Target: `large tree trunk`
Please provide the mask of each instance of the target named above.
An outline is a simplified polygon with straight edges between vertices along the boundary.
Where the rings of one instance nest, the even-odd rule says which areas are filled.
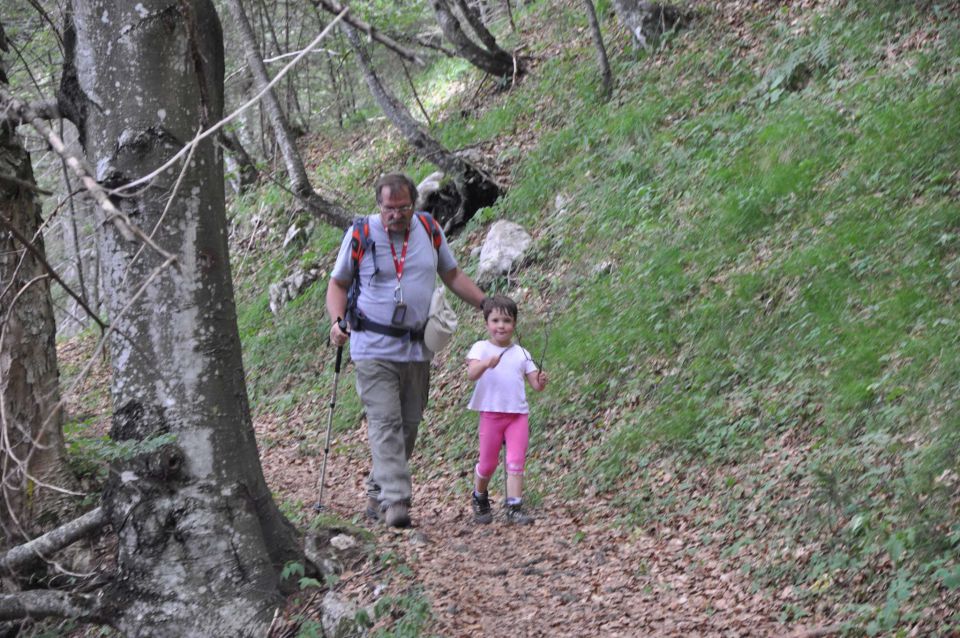
[[[356,32],[350,25],[344,23],[342,27],[355,51],[369,89],[386,116],[414,148],[419,156],[441,168],[455,184],[460,199],[456,208],[450,215],[435,215],[448,230],[466,223],[478,209],[493,204],[501,193],[499,186],[478,167],[449,151],[424,131],[401,102],[387,91],[374,70],[368,54]]]
[[[272,88],[265,92],[262,98],[262,104],[272,127],[277,144],[284,161],[291,184],[291,189],[310,211],[329,224],[339,227],[349,226],[352,216],[340,206],[326,200],[314,190],[311,185],[288,124],[287,119]],[[243,44],[245,60],[253,76],[257,92],[261,91],[271,82],[260,54],[255,35],[240,0],[226,0],[226,4],[236,24]]]
[[[431,0],[431,5],[444,35],[456,49],[459,55],[484,72],[499,78],[510,77],[514,72],[514,61],[512,56],[498,47],[493,51],[488,50],[474,43],[463,31],[459,21],[453,13],[445,0]]]
[[[62,493],[51,488],[72,488],[75,482],[67,469],[61,425],[59,378],[55,342],[55,326],[49,280],[42,264],[43,237],[37,232],[41,225],[40,206],[36,199],[35,184],[30,157],[24,149],[11,124],[0,120],[0,170],[21,184],[0,180],[0,308],[0,413],[2,474],[0,488],[0,525],[3,529],[5,544],[12,544],[30,537],[52,522],[62,505]],[[26,250],[22,239],[31,239],[37,253]],[[3,30],[0,24],[0,49],[3,43]]]
[[[222,155],[210,137],[198,145],[177,189],[178,170],[164,171],[148,187],[114,200],[124,213],[148,233],[155,229],[154,242],[177,259],[171,266],[159,252],[125,240],[112,225],[102,227],[99,234],[106,303],[113,331],[110,341],[114,440],[143,440],[167,433],[175,441],[114,471],[104,494],[104,508],[119,537],[119,575],[102,598],[111,606],[112,623],[129,636],[263,636],[281,596],[279,572],[286,560],[302,560],[294,529],[281,515],[263,479],[245,388],[227,243]],[[203,127],[219,120],[223,107],[223,55],[221,25],[210,0],[140,0],[72,0],[76,49],[68,49],[64,78],[74,78],[76,86],[64,86],[63,95],[87,102],[71,110],[87,115],[79,122],[87,158],[102,185],[115,188],[151,172]]]

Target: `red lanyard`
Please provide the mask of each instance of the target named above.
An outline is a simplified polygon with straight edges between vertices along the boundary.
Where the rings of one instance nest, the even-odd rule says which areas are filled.
[[[395,267],[398,283],[399,283],[402,277],[407,250],[410,232],[410,228],[407,228],[400,257],[398,261],[392,238],[389,237],[389,231],[388,234],[388,241],[390,245],[393,260]]]

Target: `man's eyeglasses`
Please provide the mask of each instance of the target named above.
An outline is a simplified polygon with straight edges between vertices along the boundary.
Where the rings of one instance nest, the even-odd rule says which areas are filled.
[[[391,207],[381,206],[381,211],[388,214],[405,213],[412,212],[413,208],[413,204],[399,207]]]

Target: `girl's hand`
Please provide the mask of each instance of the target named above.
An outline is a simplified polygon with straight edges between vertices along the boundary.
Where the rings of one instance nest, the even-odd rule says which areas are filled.
[[[535,390],[540,391],[544,390],[547,384],[548,380],[547,374],[541,370],[536,370],[527,374],[527,379],[529,383]]]
[[[489,358],[485,361],[485,369],[491,369],[497,366],[501,360],[502,354],[496,355]]]

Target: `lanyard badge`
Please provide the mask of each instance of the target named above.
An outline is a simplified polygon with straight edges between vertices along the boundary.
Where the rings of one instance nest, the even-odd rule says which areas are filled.
[[[392,240],[389,240],[392,255],[395,267],[397,279],[397,285],[394,291],[394,300],[395,304],[393,314],[391,320],[391,325],[402,325],[404,321],[407,307],[403,300],[403,293],[401,283],[409,239],[410,230],[408,228],[405,235],[399,260],[398,258]]]
[[[394,292],[394,298],[395,304],[391,322],[394,325],[400,325],[404,322],[407,305],[403,301],[403,294],[398,279],[398,284]]]

